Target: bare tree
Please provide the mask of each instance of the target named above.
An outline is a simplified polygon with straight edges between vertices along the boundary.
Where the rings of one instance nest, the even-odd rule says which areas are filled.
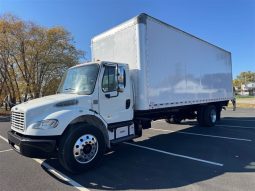
[[[5,87],[6,93],[1,89],[0,94],[8,94],[13,102],[22,101],[23,96],[25,100],[29,97],[36,98],[43,95],[55,93],[57,86],[55,83],[59,82],[61,77],[67,68],[78,63],[80,58],[84,56],[83,52],[75,48],[73,39],[70,33],[61,27],[44,28],[33,23],[23,21],[11,15],[5,15],[0,18],[0,87]],[[49,88],[49,83],[53,83],[53,88]]]

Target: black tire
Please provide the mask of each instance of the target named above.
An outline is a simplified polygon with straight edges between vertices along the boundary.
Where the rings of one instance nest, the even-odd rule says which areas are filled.
[[[217,120],[217,110],[215,106],[213,105],[208,105],[204,110],[204,125],[208,127],[211,127],[215,125]]]
[[[165,120],[167,123],[171,123],[170,117],[169,119],[165,119]]]
[[[142,127],[143,126],[139,125],[139,122],[135,122],[134,124],[135,128],[135,134],[137,137],[141,137],[142,135]]]
[[[204,107],[202,107],[198,109],[197,112],[197,120],[200,126],[204,126]]]
[[[166,122],[172,124],[180,124],[182,120],[179,116],[173,115],[171,118],[167,119],[165,119]]]
[[[173,123],[176,124],[180,124],[182,120],[182,118],[178,116],[175,116],[175,115],[171,118]]]
[[[91,126],[87,124],[77,124],[75,125],[70,127],[68,131],[64,134],[60,141],[59,146],[58,157],[61,164],[66,170],[72,173],[78,173],[83,172],[89,169],[97,166],[102,159],[106,149],[106,144],[103,135],[100,130],[95,127]],[[94,157],[90,162],[86,163],[83,164],[78,162],[74,155],[74,149],[73,151],[76,142],[80,137],[84,135],[88,135],[88,134],[93,136],[96,138],[97,144],[97,151]]]
[[[222,107],[218,107],[217,110],[217,112],[216,115],[217,113],[216,120],[219,121],[221,120],[221,115]]]

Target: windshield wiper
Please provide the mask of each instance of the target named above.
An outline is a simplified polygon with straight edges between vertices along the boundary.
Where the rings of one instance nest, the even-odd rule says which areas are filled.
[[[71,93],[71,94],[75,93],[75,89],[73,88],[68,88],[64,89],[63,93]]]

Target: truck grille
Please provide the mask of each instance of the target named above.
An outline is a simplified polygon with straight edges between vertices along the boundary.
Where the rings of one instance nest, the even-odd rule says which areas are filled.
[[[24,119],[24,113],[18,112],[12,112],[11,123],[12,128],[14,128],[18,130],[24,131],[25,130]]]

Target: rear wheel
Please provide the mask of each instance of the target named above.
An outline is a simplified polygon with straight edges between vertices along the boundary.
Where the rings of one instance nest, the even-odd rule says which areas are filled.
[[[78,173],[94,167],[101,161],[105,152],[106,146],[103,135],[100,130],[95,127],[87,125],[81,124],[77,124],[79,125],[71,127],[69,131],[65,133],[60,142],[58,155],[60,163],[64,168],[70,172],[74,173]]]
[[[217,113],[217,110],[215,106],[213,105],[206,105],[208,106],[201,107],[197,112],[197,120],[199,124],[199,125],[204,126],[211,127],[215,125],[217,120],[217,117],[219,117],[219,113]]]
[[[181,117],[177,115],[173,115],[172,117],[171,115],[171,118],[164,120],[168,123],[173,124],[180,124],[182,120],[182,118]]]
[[[200,107],[197,112],[197,120],[200,126],[203,126],[204,124],[204,107]]]
[[[217,121],[220,121],[221,119],[221,115],[222,107],[217,107],[217,116],[216,117]]]
[[[210,105],[206,107],[204,111],[204,125],[210,127],[214,126],[217,120],[217,114],[216,107],[212,105]]]
[[[138,121],[134,123],[135,130],[135,134],[137,137],[141,137],[142,135],[142,126]]]

